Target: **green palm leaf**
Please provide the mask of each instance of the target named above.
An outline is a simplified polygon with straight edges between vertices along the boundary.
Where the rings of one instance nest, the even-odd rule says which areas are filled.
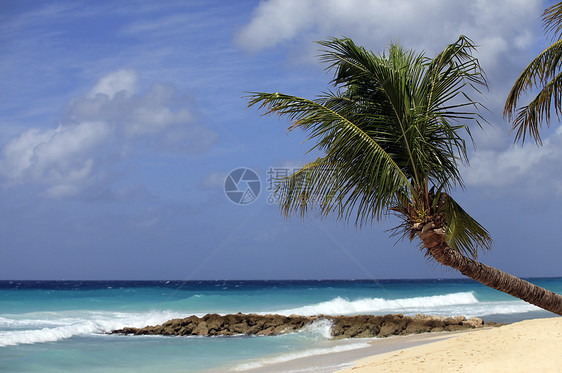
[[[319,204],[324,213],[332,212],[337,206],[338,216],[348,218],[354,207],[360,206],[359,211],[365,211],[368,205],[370,209],[368,214],[358,213],[356,218],[358,222],[380,217],[393,199],[398,190],[411,187],[408,177],[390,155],[385,150],[385,146],[369,135],[370,129],[353,122],[342,114],[351,110],[348,103],[331,94],[316,101],[275,93],[255,93],[250,101],[249,106],[261,103],[261,108],[267,107],[265,114],[276,114],[286,116],[294,123],[289,129],[301,128],[309,134],[309,139],[316,139],[318,144],[311,149],[317,148],[326,152],[326,157],[310,164],[279,187],[282,205],[285,213],[301,210],[301,214],[309,208],[302,201],[311,201],[310,204]],[[304,184],[303,194],[297,194],[295,179]],[[334,191],[326,192],[329,185],[339,185]],[[308,198],[309,194],[315,196],[313,201]],[[338,179],[339,184],[330,182]]]
[[[546,32],[552,32],[557,40],[536,57],[523,71],[514,84],[506,100],[504,111],[504,115],[512,124],[512,130],[516,131],[515,142],[524,142],[527,136],[531,137],[537,144],[542,144],[539,130],[544,122],[548,128],[550,124],[552,107],[553,105],[558,119],[562,113],[561,107],[562,99],[562,73],[561,69],[562,49],[562,3],[558,3],[546,9],[543,15],[543,24]],[[522,96],[538,88],[539,92],[528,105],[518,106]]]
[[[451,197],[447,195],[444,199],[444,202],[440,209],[444,214],[446,225],[445,235],[448,245],[454,250],[456,250],[467,256],[477,257],[478,248],[491,249],[492,242],[488,231],[474,219]]]
[[[552,33],[555,39],[560,39],[562,36],[562,24],[560,21],[562,18],[562,2],[554,5],[546,9],[543,13],[543,26],[546,33]]]
[[[304,216],[314,208],[322,217],[332,213],[345,220],[352,218],[360,225],[383,218],[391,211],[399,211],[407,221],[406,230],[412,230],[414,225],[432,220],[444,222],[452,248],[476,256],[476,247],[487,248],[488,233],[451,199],[446,208],[433,206],[435,197],[429,187],[437,185],[445,194],[463,182],[458,169],[459,163],[467,160],[465,141],[459,132],[468,128],[462,121],[481,119],[478,110],[480,105],[466,94],[467,89],[476,90],[478,85],[486,85],[485,77],[476,59],[470,55],[475,47],[468,38],[461,36],[456,42],[448,46],[433,59],[405,50],[400,45],[391,45],[387,54],[378,55],[354,44],[349,38],[333,39],[320,43],[325,49],[320,58],[334,74],[333,84],[336,90],[327,92],[313,100],[277,93],[250,93],[248,106],[259,105],[265,115],[274,114],[288,118],[292,123],[288,130],[302,129],[315,144],[311,147],[325,154],[289,177],[278,182],[277,193],[283,213],[287,216],[295,213]]]

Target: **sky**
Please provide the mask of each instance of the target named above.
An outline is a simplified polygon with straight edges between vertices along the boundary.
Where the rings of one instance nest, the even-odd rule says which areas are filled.
[[[271,179],[315,159],[303,133],[285,131],[290,123],[281,118],[263,116],[256,108],[246,108],[249,91],[278,92],[312,98],[329,88],[331,77],[317,57],[320,47],[315,41],[344,36],[379,54],[393,42],[432,56],[464,34],[478,45],[477,55],[490,83],[481,100],[488,110],[481,113],[489,123],[472,129],[476,146],[469,149],[470,164],[461,166],[466,188],[452,193],[467,211],[489,230],[494,240],[493,250],[479,255],[482,262],[521,277],[562,276],[562,253],[559,235],[562,213],[562,127],[557,119],[542,132],[544,145],[514,145],[510,126],[501,115],[508,90],[524,67],[551,42],[540,25],[540,14],[550,3],[535,0],[487,1],[415,0],[409,1],[363,0],[165,1],[0,1],[0,279],[96,280],[353,279],[439,278],[460,277],[458,273],[427,261],[416,242],[399,241],[387,231],[401,222],[392,217],[362,228],[330,217],[283,218],[273,200]],[[243,167],[256,174],[231,174],[230,191],[245,191],[258,181],[259,195],[236,196],[224,190],[228,174]]]

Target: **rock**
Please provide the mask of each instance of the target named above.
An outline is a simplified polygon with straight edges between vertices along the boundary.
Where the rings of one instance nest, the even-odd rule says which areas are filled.
[[[210,314],[205,316],[204,315],[203,319],[209,332],[217,332],[223,330],[220,328],[224,325],[225,319],[221,316],[217,314]]]
[[[463,323],[475,327],[480,327],[484,325],[484,323],[482,319],[480,318],[473,317]]]
[[[433,328],[428,324],[421,323],[417,322],[410,322],[404,331],[404,334],[418,334],[432,331]]]
[[[453,317],[428,316],[419,314],[413,317],[408,317],[401,314],[379,316],[367,315],[345,316],[326,316],[322,315],[310,317],[297,315],[292,316],[244,314],[239,313],[226,315],[209,314],[202,317],[192,316],[182,319],[174,319],[158,326],[148,326],[144,328],[132,328],[128,327],[113,331],[112,334],[146,335],[167,335],[188,336],[192,335],[207,336],[256,335],[271,336],[298,331],[318,320],[328,320],[332,322],[332,328],[331,333],[334,338],[361,338],[380,337],[441,331],[450,331],[503,325],[494,323],[484,323],[482,319],[474,318],[468,320],[461,316]]]
[[[207,326],[207,323],[203,321],[201,321],[195,328],[192,332],[192,335],[199,335],[204,336],[209,334],[209,330]]]

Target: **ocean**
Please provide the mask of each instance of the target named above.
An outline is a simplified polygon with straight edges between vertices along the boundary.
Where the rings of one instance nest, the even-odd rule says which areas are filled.
[[[365,314],[382,315],[393,313],[480,317],[487,321],[514,322],[532,318],[556,316],[533,306],[467,279],[429,280],[279,281],[0,281],[0,372],[240,372],[258,368],[266,372],[271,364],[340,351],[358,350],[367,347],[368,340],[331,340],[329,336],[330,325],[325,322],[318,323],[301,332],[273,337],[245,336],[223,337],[179,337],[107,335],[109,331],[127,326],[136,327],[160,324],[170,319],[210,313],[256,313],[260,314],[341,315]],[[562,278],[536,278],[527,280],[562,294]]]

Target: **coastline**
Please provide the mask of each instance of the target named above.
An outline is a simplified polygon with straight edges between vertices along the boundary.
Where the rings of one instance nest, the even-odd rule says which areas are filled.
[[[294,373],[301,372],[330,373],[353,367],[358,362],[373,356],[378,356],[387,353],[391,353],[403,349],[413,348],[427,344],[449,339],[461,334],[469,333],[471,331],[465,330],[459,331],[449,331],[393,336],[381,338],[369,338],[363,342],[367,345],[363,348],[347,350],[347,351],[334,352],[293,359],[282,362],[276,362],[266,359],[261,362],[262,365],[258,365],[253,368],[237,369],[241,366],[234,367],[230,367],[229,371],[234,372],[239,371],[245,373],[258,373],[266,371],[269,373]],[[350,343],[358,342],[349,340]]]
[[[354,365],[338,371],[338,373],[358,373],[381,372],[395,373],[408,371],[423,372],[457,371],[462,372],[528,372],[532,371],[551,372],[558,372],[562,364],[562,355],[559,350],[562,345],[562,316],[543,319],[531,319],[495,328],[475,330],[453,334],[448,338],[419,346],[413,347],[401,347],[392,351],[378,354],[356,361]]]
[[[453,371],[464,372],[527,372],[533,371],[550,372],[558,372],[562,364],[562,357],[559,346],[562,346],[562,317],[527,319],[526,320],[497,327],[489,327],[469,330],[437,332],[369,339],[367,347],[333,353],[328,353],[277,362],[265,360],[254,368],[230,369],[231,372],[240,371],[246,373],[256,373],[266,371],[271,373],[304,372],[327,373],[362,373],[385,372],[390,373],[415,372],[428,373]]]
[[[406,337],[335,339],[330,337],[331,328],[325,323],[314,324],[299,332],[271,336],[247,335],[203,338],[199,336],[180,337],[108,335],[112,330],[129,326],[142,328],[147,325],[159,325],[175,318],[184,318],[187,312],[203,317],[211,311],[229,314],[245,311],[257,314],[276,312],[296,315],[310,312],[316,314],[341,314],[362,312],[366,314],[436,314],[446,318],[452,315],[465,315],[469,317],[482,317],[485,321],[511,324],[523,320],[553,316],[520,301],[513,299],[466,280],[395,280],[382,283],[397,301],[386,298],[382,287],[371,281],[251,281],[190,282],[185,284],[163,281],[155,282],[52,282],[0,282],[0,335],[0,371],[37,372],[58,372],[63,368],[69,371],[132,373],[140,370],[155,371],[228,372],[250,370],[268,372],[274,370],[284,372],[333,372],[347,368],[366,357],[415,346],[404,342],[413,338],[438,337],[438,334],[415,334]],[[536,280],[550,289],[562,293],[562,278]],[[457,335],[447,331],[446,337]]]

